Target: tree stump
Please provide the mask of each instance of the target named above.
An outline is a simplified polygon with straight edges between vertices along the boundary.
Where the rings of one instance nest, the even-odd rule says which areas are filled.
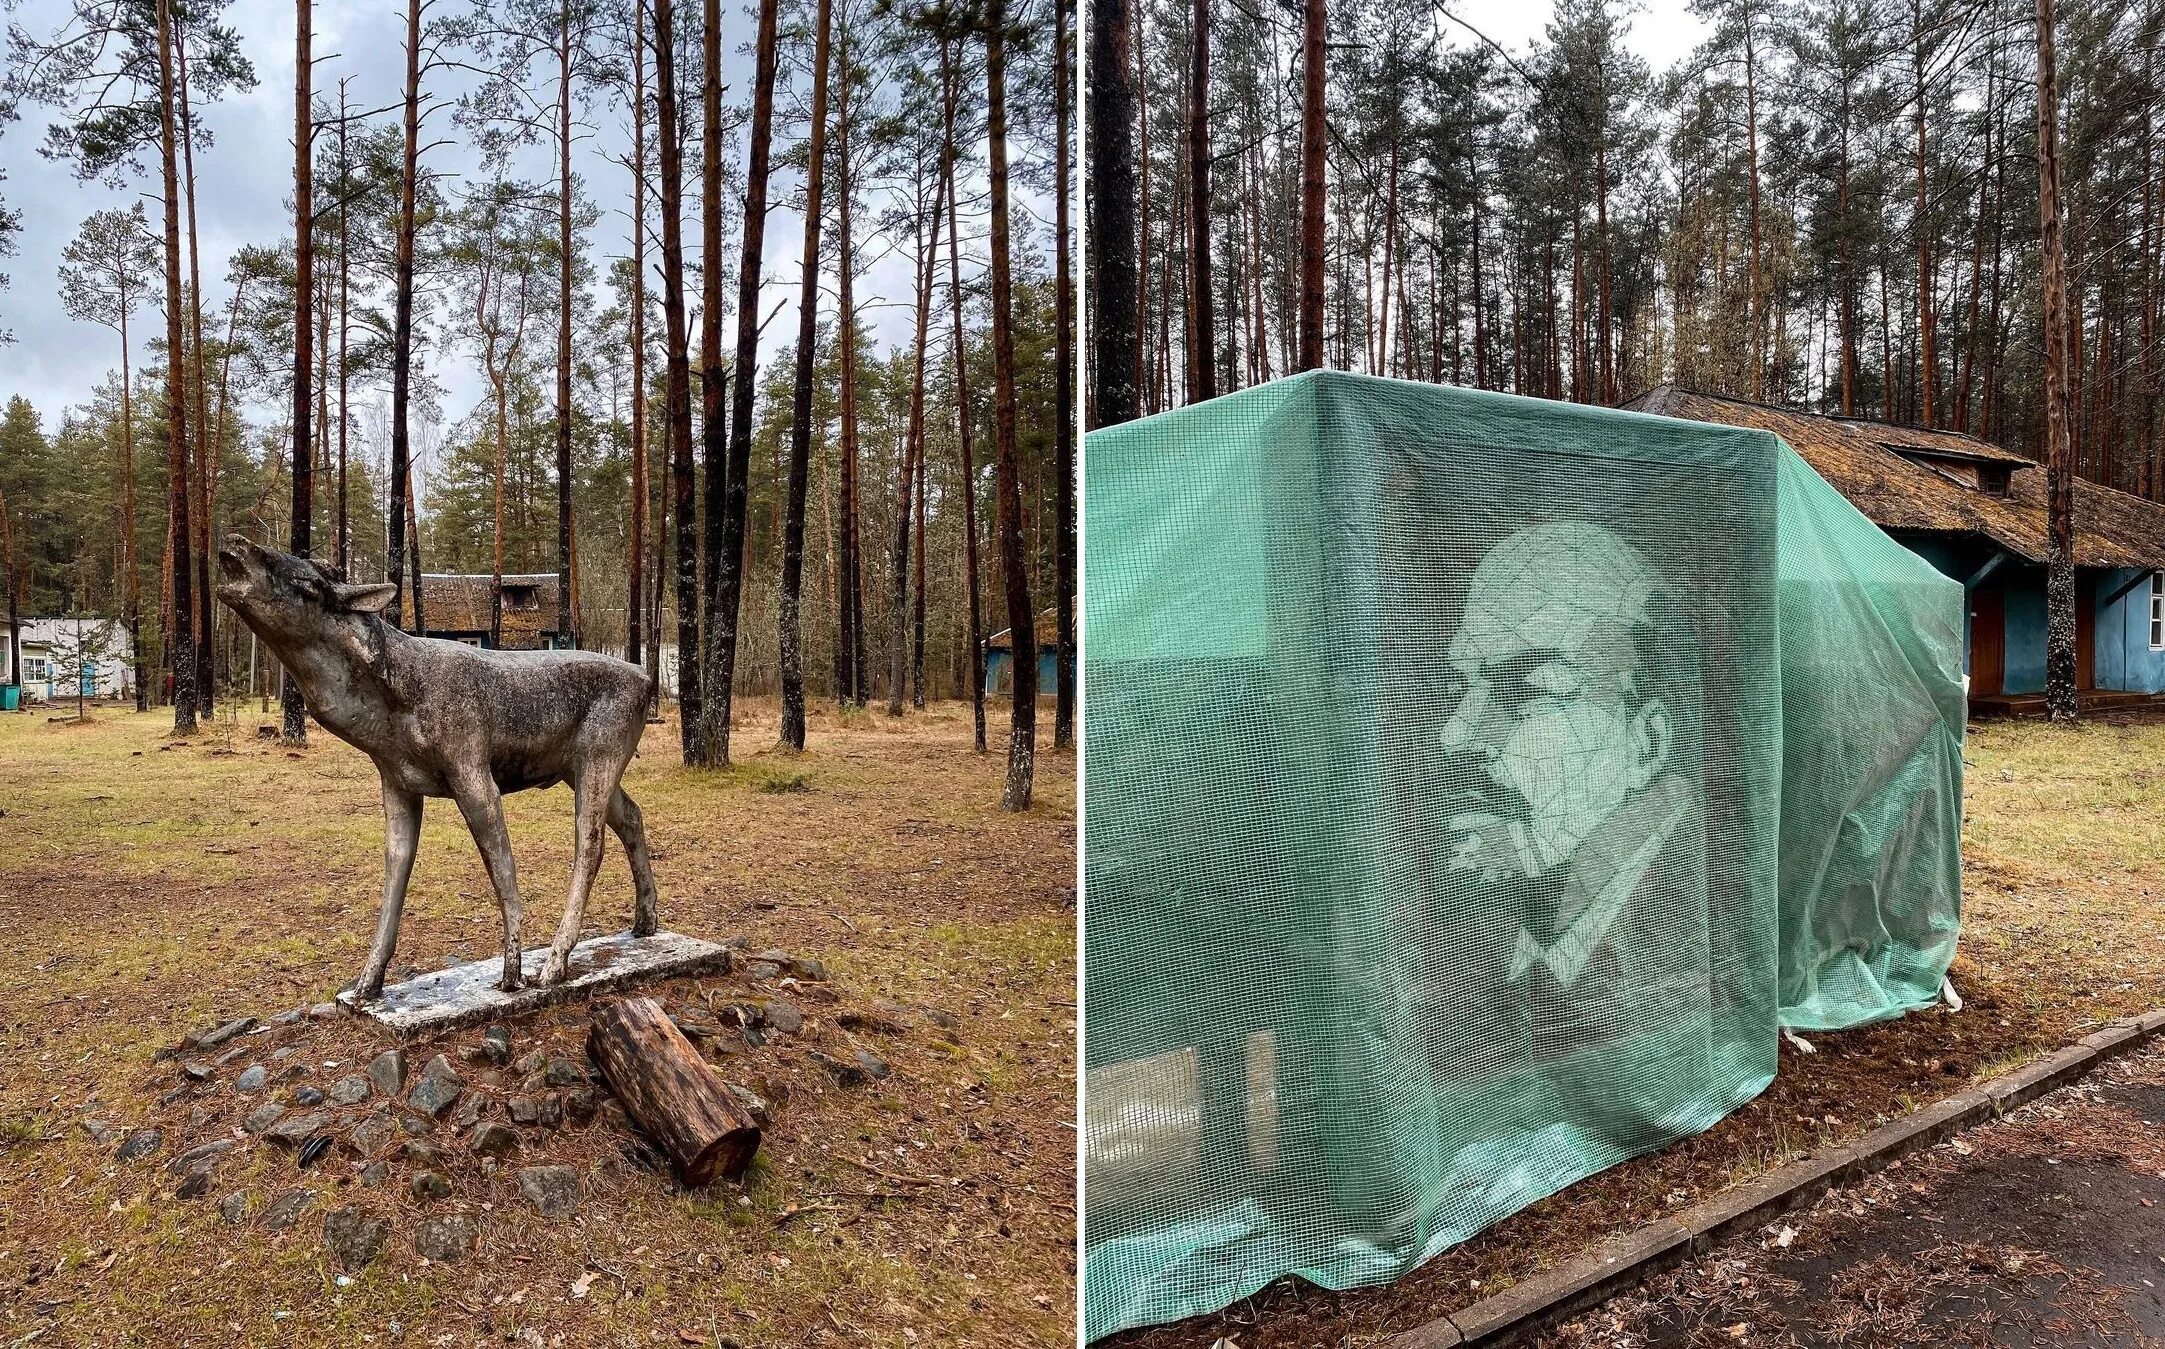
[[[587,1044],[588,1053],[634,1121],[661,1144],[687,1187],[702,1187],[718,1177],[734,1180],[743,1175],[759,1145],[762,1132],[653,998],[627,998],[594,1006]]]

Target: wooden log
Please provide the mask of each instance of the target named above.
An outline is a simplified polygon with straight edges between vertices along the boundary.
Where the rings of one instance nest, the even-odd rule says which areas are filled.
[[[687,1187],[701,1187],[719,1177],[735,1181],[746,1170],[761,1141],[761,1130],[655,1000],[641,997],[601,1003],[592,1009],[587,1051],[632,1119],[660,1143]]]

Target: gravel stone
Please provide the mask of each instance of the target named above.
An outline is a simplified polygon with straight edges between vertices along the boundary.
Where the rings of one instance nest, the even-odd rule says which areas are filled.
[[[484,1031],[482,1047],[484,1054],[491,1063],[499,1066],[510,1063],[512,1056],[512,1046],[509,1031],[501,1026],[491,1026]]]
[[[453,1188],[445,1177],[434,1171],[421,1171],[413,1176],[409,1187],[414,1199],[423,1200],[449,1198]]]
[[[366,1071],[367,1076],[377,1092],[387,1097],[395,1097],[403,1091],[406,1083],[407,1069],[405,1057],[402,1050],[392,1049],[381,1054],[371,1061]]]
[[[804,1012],[792,1002],[777,998],[769,1001],[762,1010],[762,1020],[766,1026],[780,1033],[794,1036],[802,1033],[804,1022]]]
[[[328,1128],[332,1121],[328,1114],[320,1112],[295,1115],[289,1114],[264,1131],[263,1136],[270,1142],[284,1146],[299,1147],[312,1137]]]
[[[366,1101],[371,1093],[370,1079],[362,1075],[354,1074],[342,1077],[334,1084],[329,1093],[329,1099],[334,1105],[343,1106],[355,1105]]]
[[[260,1092],[268,1085],[269,1075],[267,1067],[258,1063],[246,1069],[234,1082],[234,1088],[237,1092],[248,1093]]]
[[[420,1081],[408,1098],[408,1103],[414,1108],[432,1117],[439,1115],[459,1096],[464,1083],[445,1056],[440,1054],[432,1058],[424,1070]]]
[[[200,1031],[190,1036],[188,1042],[199,1050],[210,1050],[254,1028],[257,1023],[257,1019],[251,1016],[236,1019],[206,1030]]]
[[[514,1122],[524,1125],[535,1125],[552,1130],[561,1127],[563,1116],[562,1102],[558,1096],[551,1093],[538,1096],[521,1095],[512,1097],[509,1102],[509,1113]]]
[[[247,1117],[243,1125],[248,1133],[260,1134],[279,1122],[287,1112],[286,1107],[276,1102],[266,1102]]]
[[[357,1271],[371,1264],[381,1252],[387,1233],[385,1224],[367,1217],[358,1207],[349,1206],[326,1213],[323,1228],[325,1245],[339,1266],[348,1271]]]
[[[315,1191],[302,1189],[287,1192],[271,1203],[265,1211],[263,1221],[266,1228],[273,1231],[282,1231],[291,1228],[308,1208],[312,1206],[318,1197]]]
[[[480,1156],[503,1156],[517,1149],[519,1139],[516,1133],[507,1126],[493,1121],[481,1125],[475,1130],[469,1143],[469,1150]]]
[[[384,1148],[392,1139],[396,1132],[395,1126],[387,1119],[371,1118],[356,1126],[350,1136],[350,1142],[354,1150],[363,1157],[370,1157]]]
[[[359,1181],[365,1187],[374,1188],[383,1184],[389,1177],[390,1169],[387,1163],[382,1161],[374,1161],[363,1167],[359,1174]]]
[[[519,1188],[536,1210],[545,1217],[556,1218],[567,1216],[577,1210],[582,1200],[581,1182],[577,1171],[567,1166],[539,1166],[521,1169],[518,1174]]]
[[[237,1146],[236,1139],[222,1138],[207,1142],[176,1156],[166,1163],[166,1170],[175,1174],[199,1169],[206,1172],[221,1158]]]
[[[545,1082],[550,1087],[572,1087],[585,1086],[587,1079],[587,1073],[584,1065],[566,1057],[552,1057],[547,1062]]]
[[[416,1229],[414,1243],[417,1253],[430,1260],[440,1262],[454,1262],[472,1254],[478,1235],[477,1225],[472,1216],[465,1214],[448,1214],[424,1220]]]
[[[291,1100],[294,1105],[305,1108],[323,1104],[326,1099],[325,1093],[313,1086],[298,1088],[292,1095]]]
[[[252,1196],[248,1191],[237,1191],[220,1200],[219,1209],[221,1218],[229,1225],[237,1226],[245,1221]]]
[[[117,1160],[125,1162],[137,1160],[152,1155],[162,1144],[162,1132],[156,1128],[131,1131],[120,1145],[115,1154]]]

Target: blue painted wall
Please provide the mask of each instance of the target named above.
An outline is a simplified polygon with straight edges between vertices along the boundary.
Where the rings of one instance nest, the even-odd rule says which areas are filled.
[[[2149,590],[2146,573],[2130,569],[2084,570],[2095,579],[2094,684],[2099,689],[2165,693],[2165,650],[2152,650],[2149,644]],[[2010,560],[1997,566],[1984,583],[2001,589],[2005,597],[2005,668],[2003,691],[2010,694],[2043,692],[2045,677],[2045,569]],[[1897,536],[1902,543],[1944,575],[1966,582],[1991,557],[1991,549],[1956,540]],[[2125,594],[2113,596],[2134,581]]]
[[[988,694],[1006,692],[1005,678],[1012,658],[1012,651],[1005,649],[989,649],[986,655],[985,683]],[[1057,667],[1056,650],[1050,646],[1040,647],[1038,654],[1038,689],[1040,697],[1053,698],[1056,692]]]
[[[2043,693],[2045,682],[2045,601],[2042,569],[2025,568],[2005,581],[2005,667],[2003,693]]]
[[[2096,679],[2097,687],[2155,693],[2165,690],[2165,650],[2152,650],[2149,644],[2150,591],[2147,573],[2128,570],[2113,570],[2101,574],[2098,594],[2099,608],[2096,632]],[[2108,604],[2104,601],[2131,582],[2135,582],[2126,594]]]

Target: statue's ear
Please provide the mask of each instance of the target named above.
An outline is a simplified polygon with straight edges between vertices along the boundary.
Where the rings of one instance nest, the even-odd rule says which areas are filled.
[[[397,593],[397,587],[388,583],[372,584],[337,584],[332,587],[333,600],[337,607],[351,612],[376,613],[386,607]]]

